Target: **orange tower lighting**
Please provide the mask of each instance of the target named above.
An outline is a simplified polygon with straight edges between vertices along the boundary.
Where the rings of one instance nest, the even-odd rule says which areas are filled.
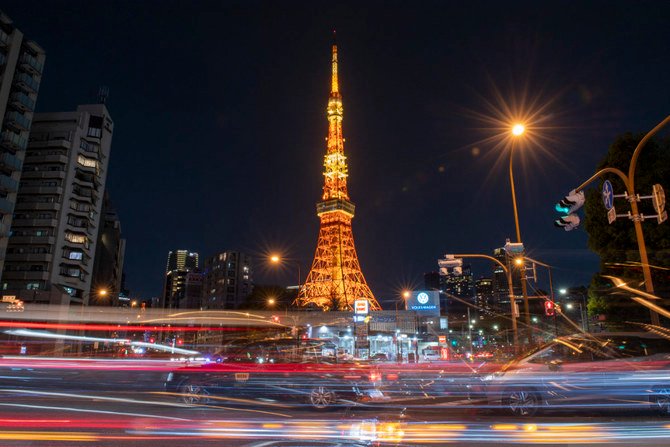
[[[337,45],[333,42],[332,51],[332,79],[327,111],[328,126],[327,150],[324,160],[324,183],[322,201],[316,204],[317,215],[320,219],[320,228],[315,255],[311,269],[295,302],[301,306],[315,306],[327,310],[353,310],[355,300],[366,299],[371,310],[382,310],[366,282],[360,266],[355,247],[351,223],[354,216],[355,206],[349,199],[347,188],[348,169],[344,152],[344,140],[342,132],[343,106],[339,90],[337,56]]]

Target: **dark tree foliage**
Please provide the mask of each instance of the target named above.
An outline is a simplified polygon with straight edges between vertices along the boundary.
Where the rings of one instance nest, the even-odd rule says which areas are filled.
[[[256,285],[251,293],[238,309],[251,310],[284,310],[291,305],[295,297],[295,293],[277,285]],[[274,300],[271,305],[270,300]]]
[[[608,174],[589,190],[586,197],[584,227],[588,234],[588,247],[600,256],[601,264],[600,273],[594,277],[589,290],[589,309],[592,314],[606,314],[610,320],[630,320],[645,319],[649,312],[623,295],[612,294],[610,283],[599,275],[609,275],[623,278],[635,287],[644,289],[642,282],[643,276],[633,222],[625,218],[620,218],[610,225],[601,196],[603,180],[611,180],[615,194],[623,194],[625,190],[622,180],[614,174]],[[641,196],[651,195],[652,185],[659,182],[667,192],[670,185],[670,139],[651,139],[640,152],[635,174],[635,192]],[[654,218],[642,222],[643,231],[656,294],[667,299],[670,289],[670,225],[668,221],[660,225]],[[643,134],[628,133],[618,137],[610,147],[607,155],[598,166],[597,170],[607,167],[619,168],[627,176],[632,155]],[[643,200],[638,203],[640,213],[648,216],[656,214],[651,200]],[[624,198],[613,201],[618,215],[630,212],[630,205]]]

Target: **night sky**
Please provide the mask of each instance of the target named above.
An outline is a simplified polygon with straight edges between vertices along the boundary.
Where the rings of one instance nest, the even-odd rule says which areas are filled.
[[[350,197],[358,207],[353,227],[359,259],[368,282],[381,303],[392,302],[403,287],[422,287],[424,272],[437,269],[436,258],[455,252],[489,253],[515,234],[507,167],[508,154],[496,141],[498,110],[536,110],[527,143],[515,150],[515,171],[522,237],[531,256],[553,265],[555,287],[587,284],[598,267],[598,257],[588,250],[584,228],[569,233],[553,228],[553,203],[592,174],[614,138],[625,131],[647,132],[670,112],[670,25],[670,3],[661,1],[543,2],[356,2],[56,1],[4,1],[3,9],[21,30],[45,49],[47,56],[37,107],[39,112],[74,110],[78,104],[94,102],[99,85],[109,86],[108,108],[116,124],[107,187],[119,214],[127,244],[125,269],[132,296],[148,297],[160,294],[168,250],[183,248],[199,252],[202,258],[230,248],[254,254],[256,283],[296,284],[294,264],[277,271],[264,262],[265,253],[275,250],[301,263],[303,279],[311,263],[319,229],[314,205],[320,199],[327,124],[325,110],[329,91],[331,30],[337,27]],[[474,264],[476,277],[489,273],[489,264]]]

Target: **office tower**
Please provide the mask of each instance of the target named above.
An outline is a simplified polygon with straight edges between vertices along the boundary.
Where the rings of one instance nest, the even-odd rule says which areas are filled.
[[[92,287],[92,276],[99,232],[103,223],[101,213],[113,132],[113,122],[104,104],[79,105],[75,112],[35,113],[22,172],[3,276],[3,289],[34,292],[26,295],[26,301],[43,301],[63,303],[108,304],[109,294],[98,294]]]
[[[126,242],[122,235],[120,220],[109,199],[109,194],[105,190],[101,218],[101,227],[99,231],[94,262],[92,286],[94,292],[104,290],[109,297],[108,304],[113,305],[120,305],[119,300],[129,302],[129,298],[121,296],[123,279],[123,268]]]
[[[187,277],[189,273],[198,269],[199,265],[199,254],[188,250],[173,250],[168,254],[161,306],[165,308],[179,308],[182,302],[185,304]]]
[[[486,313],[490,313],[494,302],[494,297],[493,280],[490,278],[480,278],[475,281],[475,304],[478,309]]]
[[[16,199],[21,171],[41,79],[45,57],[45,53],[35,42],[25,39],[23,35],[14,25],[11,19],[0,11],[0,275],[2,273]]]
[[[169,271],[176,270],[192,270],[198,268],[199,264],[199,257],[198,253],[187,251],[189,250],[175,250],[169,252],[166,269],[166,275]]]
[[[209,309],[234,309],[244,302],[253,289],[253,281],[251,263],[251,257],[244,253],[233,251],[226,251],[206,259],[203,271],[203,307]]]

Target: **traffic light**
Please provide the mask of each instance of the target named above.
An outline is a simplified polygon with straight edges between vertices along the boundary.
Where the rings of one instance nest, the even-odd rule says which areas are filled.
[[[545,313],[546,316],[554,316],[555,312],[555,304],[554,302],[550,300],[546,300],[544,303]]]
[[[572,190],[569,194],[559,201],[555,206],[556,211],[566,214],[553,222],[556,227],[562,228],[566,231],[570,231],[578,227],[580,222],[579,216],[572,214],[584,205],[585,199],[584,191],[578,191]]]
[[[583,191],[576,192],[575,190],[571,190],[569,194],[559,201],[555,206],[556,211],[561,212],[567,214],[571,214],[583,206],[585,201],[585,196]]]
[[[560,218],[554,221],[554,226],[565,229],[565,231],[570,231],[578,227],[580,223],[580,218],[576,215],[567,215]]]

